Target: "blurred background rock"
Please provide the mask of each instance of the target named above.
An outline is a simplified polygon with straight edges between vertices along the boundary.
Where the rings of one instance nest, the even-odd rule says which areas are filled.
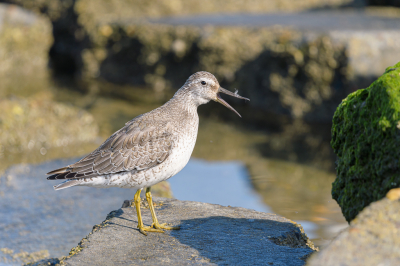
[[[389,191],[386,196],[378,201],[373,203],[360,212],[356,219],[353,220],[348,228],[339,234],[326,249],[321,252],[315,253],[311,257],[307,262],[307,266],[317,266],[322,265],[326,266],[341,265],[398,265],[400,262],[400,256],[398,249],[400,245],[399,241],[400,233],[398,226],[400,219],[398,212],[400,205],[400,189],[396,188]]]
[[[92,1],[88,0],[28,1],[16,0],[10,1],[48,17],[52,23],[54,40],[50,53],[50,64],[55,73],[70,73],[82,78],[94,78],[120,84],[145,85],[152,87],[160,98],[172,88],[176,88],[190,74],[200,69],[214,73],[224,86],[242,88],[244,94],[254,99],[250,104],[255,108],[309,121],[329,122],[338,103],[350,92],[368,85],[374,78],[380,75],[385,67],[394,63],[392,58],[399,55],[398,32],[392,30],[398,27],[397,20],[388,21],[388,17],[399,15],[393,9],[371,8],[370,5],[377,5],[380,1],[350,1],[346,0],[316,1],[231,1]],[[271,22],[258,23],[249,17],[243,25],[231,22],[246,14],[258,15],[278,12],[292,12]],[[301,16],[296,12],[314,9],[314,13]],[[164,17],[186,17],[186,20],[170,21]],[[363,23],[366,19],[373,20],[377,15],[383,16],[374,23]],[[331,16],[335,24],[330,25],[325,22]],[[343,12],[347,12],[345,22],[341,24]],[[219,16],[219,20],[213,22],[212,16]],[[231,20],[226,15],[235,16]]]
[[[0,95],[2,98],[12,94],[17,90],[20,94],[27,94],[32,93],[32,83],[40,83],[44,79],[48,77],[49,50],[53,43],[52,25],[48,18],[40,14],[35,14],[14,5],[9,5],[1,4],[0,7],[0,70],[1,88]]]
[[[199,70],[206,70],[216,75],[223,87],[231,90],[238,88],[241,95],[251,98],[251,102],[245,103],[229,99],[245,119],[239,119],[216,103],[200,108],[201,122],[198,143],[194,151],[194,157],[210,160],[240,160],[247,166],[251,183],[264,201],[273,211],[295,220],[309,221],[318,224],[321,244],[332,235],[322,232],[329,227],[343,225],[344,219],[330,195],[331,184],[335,178],[335,156],[330,146],[332,118],[339,103],[350,93],[365,87],[382,74],[387,66],[394,65],[400,59],[400,10],[396,6],[398,1],[328,0],[295,1],[283,0],[266,1],[258,0],[199,1],[85,0],[0,0],[0,110],[0,157],[0,171],[16,163],[34,163],[57,158],[79,157],[93,150],[107,137],[135,116],[155,108],[171,97],[189,75]]]

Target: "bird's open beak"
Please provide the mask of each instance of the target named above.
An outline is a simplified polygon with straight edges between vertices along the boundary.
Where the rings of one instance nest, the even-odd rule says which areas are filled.
[[[219,93],[223,93],[234,97],[250,101],[250,99],[243,97],[237,94],[237,92],[235,93],[232,92],[222,88],[223,87],[219,87],[216,100],[218,102],[235,112],[240,118],[242,116],[232,107],[225,101],[219,96]]]

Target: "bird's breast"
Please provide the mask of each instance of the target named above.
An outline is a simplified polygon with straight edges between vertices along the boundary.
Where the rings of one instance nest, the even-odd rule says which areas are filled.
[[[175,140],[174,146],[169,157],[167,161],[170,165],[172,170],[171,175],[172,176],[176,174],[184,168],[188,162],[190,158],[194,148],[196,142],[198,129],[198,123],[196,123],[191,125],[186,128],[184,133],[182,133],[176,137],[176,142]]]

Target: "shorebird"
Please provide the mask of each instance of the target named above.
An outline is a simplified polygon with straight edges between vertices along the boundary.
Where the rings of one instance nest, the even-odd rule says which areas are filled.
[[[124,127],[114,133],[101,145],[94,151],[74,164],[49,172],[48,180],[66,179],[67,180],[53,187],[56,191],[74,186],[89,186],[101,188],[113,187],[130,188],[137,190],[134,197],[134,203],[137,213],[139,231],[146,236],[148,232],[165,232],[161,229],[171,230],[180,228],[168,226],[164,223],[159,223],[154,210],[151,193],[151,186],[168,179],[181,171],[188,162],[194,148],[197,136],[199,121],[197,110],[198,106],[205,104],[212,100],[222,104],[240,116],[238,112],[222,99],[219,94],[223,93],[240,99],[249,100],[225,89],[220,86],[215,76],[210,73],[202,71],[190,76],[185,83],[174,95],[170,100],[160,107],[149,112],[138,116],[126,123]],[[141,201],[140,194],[143,188],[146,188],[146,198],[150,208],[153,222],[151,226],[144,226],[141,215],[140,205]]]

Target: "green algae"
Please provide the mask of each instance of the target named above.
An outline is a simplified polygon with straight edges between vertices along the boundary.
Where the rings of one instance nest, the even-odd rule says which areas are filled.
[[[359,90],[349,95],[338,107],[333,118],[331,146],[338,157],[337,166],[337,177],[333,184],[332,191],[333,198],[338,202],[347,221],[351,221],[367,205],[384,197],[389,190],[400,185],[400,160],[400,152],[398,148],[400,144],[400,63],[386,69],[385,73],[367,88]]]

